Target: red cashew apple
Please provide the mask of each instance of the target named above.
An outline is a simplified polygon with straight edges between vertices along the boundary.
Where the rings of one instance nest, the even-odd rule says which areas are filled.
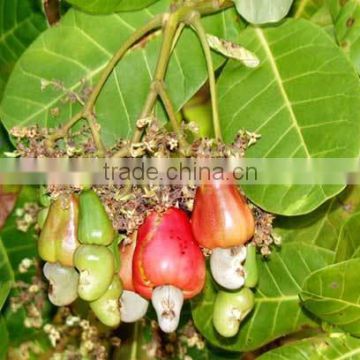
[[[194,238],[187,214],[183,211],[176,208],[171,208],[163,213],[152,212],[138,230],[138,234],[133,263],[133,281],[136,292],[147,299],[151,299],[158,316],[160,328],[165,332],[173,332],[177,327],[183,300],[191,298],[200,293],[204,285],[206,273],[204,256]]]
[[[222,180],[211,180],[202,184],[197,188],[192,216],[192,226],[194,235],[198,243],[202,246],[209,249],[222,248],[230,248],[244,244],[253,237],[255,230],[255,223],[253,215],[245,199],[240,192],[229,174],[230,181],[226,182]]]
[[[121,321],[128,323],[135,322],[141,319],[147,312],[149,302],[136,293],[133,284],[133,269],[132,271],[133,256],[136,245],[136,232],[131,237],[131,243],[122,242],[119,247],[121,261],[121,265],[119,275],[122,282],[124,290],[120,298],[120,305]]]
[[[228,181],[212,179],[203,183],[198,187],[196,192],[193,212],[191,221],[194,235],[198,243],[204,247],[212,250],[210,261],[211,272],[216,282],[225,288],[233,290],[241,288],[244,284],[245,280],[245,272],[243,266],[247,252],[244,246],[253,236],[255,231],[255,221],[252,213],[245,199],[235,184],[233,177],[227,173]]]

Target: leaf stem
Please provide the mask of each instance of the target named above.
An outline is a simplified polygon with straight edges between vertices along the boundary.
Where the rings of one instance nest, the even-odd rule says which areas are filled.
[[[207,41],[207,38],[205,30],[201,22],[200,15],[199,13],[194,12],[192,17],[189,19],[189,23],[193,26],[194,29],[197,34],[202,46],[206,61],[208,70],[209,82],[211,97],[212,110],[213,124],[215,136],[217,140],[222,141],[222,135],[219,116],[218,101],[217,96],[216,85],[215,72],[211,52],[210,47]]]

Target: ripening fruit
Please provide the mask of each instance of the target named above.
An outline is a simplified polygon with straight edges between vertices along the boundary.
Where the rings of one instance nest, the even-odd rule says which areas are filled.
[[[109,218],[101,201],[97,194],[93,190],[82,191],[80,198],[79,227],[78,233],[79,239],[82,244],[95,245],[102,245],[107,246],[111,244],[114,239],[115,235],[111,220]]]
[[[183,299],[191,298],[201,292],[205,279],[205,263],[203,255],[193,236],[189,219],[184,211],[175,208],[171,208],[162,213],[152,212],[138,230],[137,240],[133,262],[133,282],[136,292],[147,299],[151,299],[158,316],[159,324],[163,331],[173,331],[177,326]]]
[[[236,292],[228,292],[220,291],[217,295],[215,300],[213,316],[213,323],[215,328],[219,334],[225,337],[233,337],[238,333],[241,323],[253,308],[254,306],[254,296],[251,290],[247,288],[244,288]]]
[[[112,282],[115,268],[113,256],[110,250],[104,246],[92,245],[81,245],[76,251],[74,255],[74,263],[80,274],[78,292],[81,299],[88,301],[93,301],[97,299],[105,293]]]
[[[94,301],[90,303],[90,307],[93,311],[99,320],[104,324],[110,327],[115,327],[119,325],[121,320],[119,300],[122,292],[122,285],[120,280],[118,276],[114,274],[112,281],[110,285],[106,291],[101,297]]]
[[[45,263],[43,271],[45,278],[49,281],[50,285],[48,296],[50,301],[56,306],[65,306],[70,304],[75,301],[78,295],[77,291],[79,279],[79,275],[76,270],[72,267],[67,267],[63,266],[58,263]]]
[[[128,323],[135,322],[141,319],[146,313],[148,308],[149,302],[138,294],[135,291],[133,284],[133,257],[136,245],[136,237],[137,233],[134,233],[131,237],[131,243],[127,244],[123,241],[119,247],[119,251],[121,259],[121,266],[119,274],[121,281],[122,281],[124,290],[120,299],[120,308],[122,321]]]
[[[38,248],[39,256],[45,261],[53,263],[59,262],[62,266],[73,266],[73,255],[79,244],[77,236],[78,224],[78,198],[73,194],[68,196],[64,195],[59,197],[57,200],[53,202],[49,209],[48,215],[40,235],[38,243]]]
[[[124,241],[120,244],[119,249],[120,256],[121,260],[121,263],[119,275],[123,284],[124,290],[135,291],[133,284],[133,265],[132,267],[134,253],[136,245],[136,233],[133,233],[132,240],[130,244],[126,244]]]
[[[255,230],[255,224],[253,215],[245,199],[239,191],[236,185],[232,182],[225,183],[221,180],[213,180],[204,183],[197,188],[192,216],[192,227],[195,238],[201,246],[209,249],[222,248],[229,248],[245,244],[248,241],[253,237]]]

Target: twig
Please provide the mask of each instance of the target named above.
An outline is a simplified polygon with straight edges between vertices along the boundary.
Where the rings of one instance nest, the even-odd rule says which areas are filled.
[[[198,36],[201,43],[207,64],[211,97],[212,110],[214,131],[216,139],[222,141],[222,134],[220,124],[218,104],[216,85],[215,73],[210,47],[207,41],[206,33],[200,19],[200,13],[194,13],[192,17],[188,20],[193,27]]]
[[[48,142],[49,144],[53,144],[57,140],[65,136],[71,127],[75,125],[79,120],[84,118],[87,119],[91,128],[94,139],[98,146],[98,150],[103,151],[104,147],[101,143],[100,137],[97,130],[94,125],[95,118],[93,109],[96,101],[105,83],[117,64],[131,47],[140,40],[148,33],[157,29],[161,26],[164,15],[158,15],[143,27],[134,32],[116,53],[103,71],[99,81],[92,92],[83,109],[76,114],[64,125],[56,132],[49,137]]]
[[[165,88],[164,82],[158,82],[156,88],[157,86],[157,91],[161,100],[163,103],[170,120],[172,126],[179,139],[180,148],[183,152],[183,153],[187,154],[189,147],[189,145],[184,136],[179,125],[176,117],[176,113],[173,106],[172,102]]]
[[[171,14],[167,14],[167,18],[165,20],[163,40],[155,72],[154,78],[150,86],[149,92],[142,112],[139,117],[141,120],[150,116],[156,103],[158,95],[157,87],[157,83],[164,80],[165,75],[172,50],[173,42],[175,36],[177,32],[179,21],[176,12]],[[129,155],[131,151],[131,144],[138,143],[141,139],[143,131],[144,130],[136,128],[132,138],[131,143],[114,154],[114,157],[124,157]]]

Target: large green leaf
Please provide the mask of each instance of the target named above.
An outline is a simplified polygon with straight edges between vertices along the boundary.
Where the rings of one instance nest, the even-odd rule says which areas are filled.
[[[96,82],[102,70],[114,53],[133,31],[151,19],[154,14],[166,10],[168,1],[162,1],[142,11],[101,16],[88,15],[79,11],[71,10],[66,14],[59,25],[46,31],[26,52],[17,65],[8,83],[0,111],[5,125],[9,129],[16,125],[28,125],[37,123],[43,126],[53,127],[65,121],[80,107],[76,104],[63,103],[64,93],[51,89],[41,91],[41,79],[60,80],[66,88],[73,91],[80,90],[85,80],[92,84]],[[115,71],[108,80],[98,100],[96,108],[97,119],[102,127],[102,136],[107,145],[113,144],[120,137],[129,137],[143,106],[157,58],[161,40],[160,36],[155,36],[144,46],[139,46],[128,54],[118,65]],[[179,41],[169,66],[166,81],[171,98],[178,109],[192,96],[207,79],[206,65],[200,44],[193,32],[188,28]],[[204,22],[209,32],[224,38],[235,38],[240,27],[235,10],[231,9],[206,18]],[[217,66],[223,63],[224,57],[216,54],[215,58]],[[50,111],[55,108],[60,109],[60,115],[53,117]]]
[[[240,43],[255,53],[261,59],[261,65],[256,69],[248,69],[237,63],[232,61],[226,66],[218,83],[222,124],[225,140],[230,142],[241,127],[259,133],[263,136],[256,146],[249,149],[247,153],[248,157],[269,158],[316,157],[355,157],[359,154],[360,136],[360,90],[358,78],[347,58],[322,29],[308,21],[300,19],[287,21],[280,26],[264,28],[248,28],[240,34]],[[326,200],[341,191],[342,186],[314,185],[269,185],[244,186],[245,193],[258,205],[271,212],[287,215],[298,215],[307,213],[315,209]]]
[[[290,14],[296,18],[301,18],[310,19],[326,4],[326,0],[295,0]]]
[[[338,196],[329,200],[318,209],[309,214],[297,217],[277,217],[275,223],[275,232],[280,235],[284,243],[293,242],[305,242],[330,251],[334,259],[339,240],[341,228],[345,221],[360,209],[360,186],[349,187]]]
[[[262,360],[282,360],[286,359],[297,360],[332,360],[357,359],[360,355],[360,340],[351,336],[347,335],[332,337],[324,335],[300,341],[274,349],[264,354],[257,359]]]
[[[332,17],[328,6],[325,0],[295,0],[291,11],[291,15],[296,18],[303,18],[309,20],[318,25],[324,28],[331,37],[334,37],[334,29]]]
[[[0,238],[0,310],[1,310],[8,295],[10,291],[12,283],[14,280],[14,273],[9,260],[6,250],[3,245],[3,244]]]
[[[358,72],[360,72],[360,39],[359,41],[360,33],[360,8],[358,0],[343,1],[333,0],[328,0],[329,5],[332,12],[335,28],[335,32],[338,43],[351,60]]]
[[[258,258],[259,272],[259,284],[256,289],[256,303],[255,308],[242,325],[238,335],[229,339],[224,338],[217,334],[212,324],[213,308],[217,288],[209,275],[205,289],[192,303],[193,309],[193,318],[196,326],[209,342],[218,347],[233,351],[247,351],[255,349],[277,338],[299,330],[304,326],[312,327],[317,326],[302,310],[298,296],[301,290],[305,277],[315,270],[322,268],[327,265],[329,261],[327,252],[306,244],[285,244],[279,252],[274,251],[268,261]]]
[[[84,11],[95,14],[108,14],[119,11],[131,11],[141,9],[146,7],[159,0],[67,0],[70,4],[74,5]]]
[[[0,314],[0,317],[0,360],[4,360],[7,359],[7,352],[9,344],[9,337],[4,319]]]
[[[360,257],[360,213],[356,213],[351,217],[344,223],[342,228],[340,234],[335,260],[338,262],[344,261],[352,258],[356,258]]]
[[[15,63],[23,52],[46,27],[46,21],[40,7],[40,1],[28,0],[0,0],[0,7],[2,15],[0,18],[0,100],[5,86],[5,85]]]
[[[360,271],[360,259],[354,259],[326,267],[311,274],[304,283],[303,290],[300,294],[304,307],[319,318],[346,331],[355,336],[360,336],[360,284],[358,280],[358,275]]]
[[[35,275],[36,268],[32,267],[25,273],[19,272],[19,265],[24,258],[32,259],[37,257],[37,236],[33,226],[26,232],[19,230],[17,224],[19,218],[17,213],[20,209],[24,208],[25,204],[37,202],[38,198],[38,189],[34,187],[23,187],[17,201],[15,209],[7,220],[0,233],[2,240],[0,245],[6,254],[8,271],[12,273],[12,280],[30,282],[31,278]],[[25,340],[29,340],[39,334],[40,329],[28,328],[23,324],[28,314],[23,307],[14,312],[10,306],[5,306],[3,312],[7,330],[12,344],[18,344]],[[50,306],[47,301],[42,309],[44,320],[49,316]],[[10,292],[10,296],[18,295],[18,290],[14,289]],[[0,270],[0,282],[5,278],[4,273]]]

